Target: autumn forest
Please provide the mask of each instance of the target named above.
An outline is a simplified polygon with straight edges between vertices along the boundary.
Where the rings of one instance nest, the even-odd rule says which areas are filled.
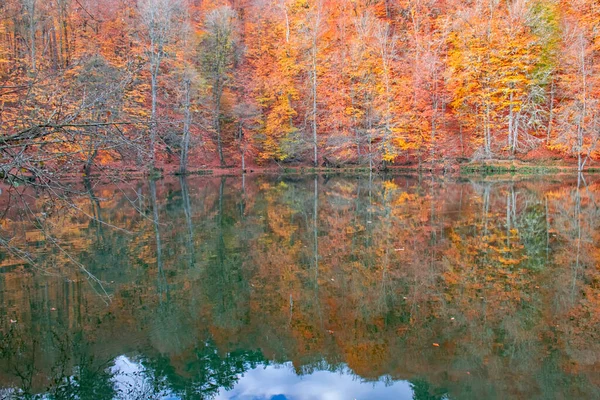
[[[47,177],[62,173],[94,173],[121,166],[138,170],[169,169],[181,172],[204,168],[270,168],[284,165],[385,167],[435,165],[443,168],[470,160],[521,159],[536,162],[560,161],[583,170],[595,161],[600,130],[600,39],[600,6],[596,0],[214,0],[5,0],[0,3],[0,161],[3,177]]]
[[[600,174],[600,94],[600,2],[596,0],[0,0],[0,399],[100,399],[104,400],[215,399],[321,400],[332,399],[428,400],[600,398]]]

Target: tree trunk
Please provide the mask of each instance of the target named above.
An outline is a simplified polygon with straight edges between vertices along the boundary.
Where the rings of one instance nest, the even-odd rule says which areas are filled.
[[[551,84],[550,96],[549,113],[549,117],[547,131],[547,140],[548,144],[550,142],[553,125],[554,111],[554,103],[555,87],[555,83],[553,78]]]
[[[317,54],[316,31],[315,34],[315,38],[313,42],[312,59],[312,125],[313,141],[314,151],[314,166],[318,168],[318,154],[317,131]]]
[[[35,73],[37,72],[36,63],[36,23],[35,16],[36,0],[31,0],[27,3],[29,22],[29,30],[30,50],[31,64],[32,72]]]
[[[154,56],[157,58],[155,62],[151,64],[151,94],[152,98],[151,103],[151,118],[150,141],[150,165],[152,169],[156,169],[155,160],[155,150],[157,131],[157,99],[158,81],[158,77],[160,62],[160,56]]]
[[[185,174],[187,169],[188,155],[190,139],[191,114],[190,110],[191,106],[191,82],[189,78],[184,78],[184,121],[182,143],[182,149],[180,161],[180,173]]]
[[[221,168],[225,166],[225,162],[223,152],[221,132],[220,115],[220,97],[215,110],[214,123],[214,127],[217,137],[217,145],[220,164]]]

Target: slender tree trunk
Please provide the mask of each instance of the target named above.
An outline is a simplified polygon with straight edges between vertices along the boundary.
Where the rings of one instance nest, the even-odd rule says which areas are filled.
[[[37,23],[35,17],[36,8],[36,4],[37,0],[28,0],[27,7],[29,22],[29,30],[30,52],[31,64],[32,72],[35,73],[37,72],[36,63],[36,37]]]
[[[508,136],[507,145],[511,154],[511,156],[514,152],[514,150],[512,146],[513,142],[514,119],[513,104],[512,105],[513,98],[513,94],[511,91],[510,96],[509,112],[508,129]]]
[[[581,115],[579,121],[577,129],[577,142],[578,164],[578,171],[581,172],[585,163],[582,158],[582,154],[583,150],[584,140],[585,120],[587,116],[587,76],[585,54],[585,42],[582,34],[580,38],[581,47],[580,52],[581,73],[582,85],[582,99],[583,107]]]
[[[549,117],[547,131],[547,142],[549,143],[550,141],[552,132],[554,115],[554,106],[555,86],[555,82],[553,78],[551,84],[550,96],[549,113]]]
[[[438,92],[437,73],[437,69],[434,69],[434,82],[432,107],[431,126],[431,133],[430,137],[431,145],[431,150],[430,154],[432,162],[435,162],[436,150],[436,138],[438,110],[439,104]]]
[[[490,115],[491,113],[489,101],[486,102],[484,129],[484,133],[485,151],[486,158],[491,158],[491,136],[490,119]]]
[[[313,136],[314,156],[314,166],[318,168],[318,154],[317,131],[317,115],[318,117],[317,109],[317,41],[316,37],[317,33],[315,31],[314,36],[312,54],[312,130]]]
[[[512,154],[514,155],[516,152],[518,148],[519,128],[520,125],[521,111],[516,111],[513,126],[513,133]]]
[[[317,69],[318,63],[318,39],[321,22],[322,2],[319,0],[316,6],[317,8],[313,23],[312,30],[311,61],[311,76],[312,80],[311,84],[312,88],[312,128],[313,156],[314,166],[318,168],[318,148],[317,125],[318,112],[317,105],[317,97],[318,73]]]
[[[151,112],[150,147],[150,165],[152,169],[156,169],[155,158],[155,151],[157,132],[157,99],[158,81],[158,77],[160,62],[160,56],[158,56],[155,62],[151,64]]]
[[[242,173],[246,172],[245,156],[246,150],[246,144],[244,136],[243,126],[243,122],[240,121],[238,124],[238,135],[240,148],[241,158],[241,165]]]
[[[188,155],[190,139],[191,113],[191,83],[190,79],[186,77],[184,80],[184,121],[182,143],[182,151],[180,161],[180,173],[185,174],[187,170]]]
[[[68,67],[70,63],[70,50],[69,46],[68,25],[68,13],[66,0],[61,0],[59,5],[60,9],[61,26],[62,34],[61,48],[63,64],[64,67]]]
[[[217,78],[217,83],[215,84],[215,88],[214,97],[215,107],[213,119],[213,127],[215,131],[217,138],[217,147],[220,165],[221,167],[225,167],[225,163],[223,151],[221,131],[221,99],[222,91],[220,87],[221,86],[221,82],[220,78]]]

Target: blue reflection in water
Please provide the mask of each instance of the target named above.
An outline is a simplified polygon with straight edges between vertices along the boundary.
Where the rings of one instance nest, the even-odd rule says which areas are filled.
[[[297,375],[291,362],[277,365],[260,366],[240,375],[237,384],[230,390],[221,389],[216,396],[215,400],[358,400],[366,399],[393,400],[408,400],[413,399],[413,393],[410,382],[400,381],[393,382],[380,380],[375,382],[362,380],[346,367],[337,372],[323,371],[317,371],[307,375]],[[127,393],[133,398],[139,398],[148,388],[149,383],[143,367],[140,363],[125,356],[116,357],[113,370],[115,374],[114,381],[118,392]],[[179,398],[171,393],[164,392],[155,397],[167,400]]]
[[[228,391],[222,390],[215,399],[222,400],[311,400],[315,399],[332,400],[362,399],[401,400],[413,398],[413,393],[409,382],[403,381],[398,381],[391,384],[381,381],[369,382],[362,381],[347,368],[339,372],[317,371],[309,375],[297,376],[290,362],[282,365],[261,367],[251,370],[244,374],[233,389]]]

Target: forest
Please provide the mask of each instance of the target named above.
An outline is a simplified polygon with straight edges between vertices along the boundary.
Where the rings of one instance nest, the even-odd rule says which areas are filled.
[[[371,168],[432,165],[441,168],[472,160],[515,159],[538,163],[559,162],[584,171],[600,154],[597,147],[600,130],[600,39],[600,4],[593,0],[142,0],[3,0],[0,4],[0,173],[4,178],[55,179],[62,174],[95,174],[109,170],[153,171],[168,170],[181,173],[206,168],[277,168],[287,164],[311,167],[356,166]]]

